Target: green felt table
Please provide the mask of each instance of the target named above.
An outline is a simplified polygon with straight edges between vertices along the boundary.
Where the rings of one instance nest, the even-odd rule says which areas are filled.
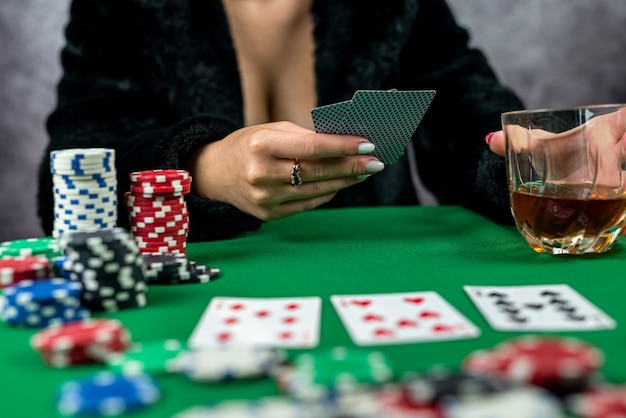
[[[617,321],[616,329],[564,333],[593,343],[602,348],[607,359],[602,374],[611,381],[626,382],[626,332],[623,325],[626,321],[626,253],[623,239],[607,254],[581,256],[555,256],[533,252],[515,228],[498,225],[458,206],[316,210],[266,224],[258,231],[232,240],[190,244],[187,251],[190,259],[220,268],[221,279],[207,284],[149,287],[147,307],[96,316],[118,318],[129,329],[135,341],[171,338],[186,340],[213,296],[263,297],[320,296],[322,301],[320,346],[353,345],[330,302],[332,294],[378,293],[433,290],[438,292],[481,329],[481,336],[474,339],[372,347],[387,353],[399,373],[441,363],[456,366],[470,351],[488,347],[519,334],[493,331],[463,291],[462,285],[569,284]],[[55,418],[55,393],[62,382],[105,369],[100,365],[86,365],[65,369],[54,369],[43,364],[38,354],[29,347],[29,339],[35,331],[0,325],[0,383],[1,417]],[[247,399],[279,393],[270,379],[219,384],[193,383],[180,374],[157,377],[163,391],[163,398],[156,405],[130,415],[134,417],[169,417],[191,406],[226,399]],[[289,350],[291,356],[304,350]]]

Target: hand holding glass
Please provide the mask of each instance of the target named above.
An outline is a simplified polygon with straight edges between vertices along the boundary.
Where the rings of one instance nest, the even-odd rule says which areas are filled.
[[[626,219],[626,198],[625,177],[626,105],[597,105],[575,108],[521,111],[502,113],[502,124],[506,142],[506,159],[511,208],[517,226],[528,243],[535,251],[556,254],[571,254],[602,253],[612,248],[621,235]]]

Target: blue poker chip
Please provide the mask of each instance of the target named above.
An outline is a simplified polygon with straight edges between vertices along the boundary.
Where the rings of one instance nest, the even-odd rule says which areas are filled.
[[[80,298],[83,287],[81,283],[60,278],[52,278],[54,279],[28,280],[21,281],[14,285],[5,288],[1,297],[3,302],[0,311],[0,318],[5,322],[11,325],[22,326],[29,328],[40,328],[55,324],[58,324],[90,317],[90,310],[81,306]]]
[[[3,293],[9,303],[14,303],[20,305],[24,305],[33,301],[38,302],[48,300],[64,300],[68,298],[79,298],[82,287],[81,283],[60,278],[50,278],[52,279],[30,280],[23,280],[14,285],[5,288]]]
[[[154,379],[145,374],[139,375],[125,376],[121,374],[105,371],[85,378],[64,383],[59,390],[57,400],[57,409],[60,414],[66,416],[90,415],[116,416],[149,406],[157,402],[161,396],[161,391]]]

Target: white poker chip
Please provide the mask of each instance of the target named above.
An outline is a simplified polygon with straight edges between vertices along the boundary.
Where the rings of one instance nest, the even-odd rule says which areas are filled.
[[[558,400],[552,395],[538,388],[527,386],[521,386],[502,392],[483,397],[470,398],[459,401],[452,401],[445,404],[444,408],[446,417],[453,418],[468,418],[501,417],[506,410],[506,418],[534,418],[538,417],[565,418],[563,410]]]
[[[204,348],[187,351],[178,359],[181,372],[190,379],[196,381],[224,381],[253,378],[271,375],[280,364],[284,362],[285,357],[284,353],[273,349],[247,346],[224,348]]]

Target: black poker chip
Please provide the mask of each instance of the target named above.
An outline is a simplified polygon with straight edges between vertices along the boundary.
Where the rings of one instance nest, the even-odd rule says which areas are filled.
[[[452,400],[459,400],[491,395],[510,389],[511,385],[492,376],[477,374],[454,370],[443,367],[434,367],[422,373],[411,373],[404,376],[401,383],[403,395],[407,403],[414,406],[429,406]]]
[[[75,232],[62,235],[59,241],[65,253],[65,257],[62,267],[71,280],[80,281],[84,287],[81,297],[81,304],[95,312],[100,311],[106,311],[111,312],[126,309],[141,307],[147,304],[147,287],[143,261],[134,239],[124,228],[117,228],[87,232]]]

